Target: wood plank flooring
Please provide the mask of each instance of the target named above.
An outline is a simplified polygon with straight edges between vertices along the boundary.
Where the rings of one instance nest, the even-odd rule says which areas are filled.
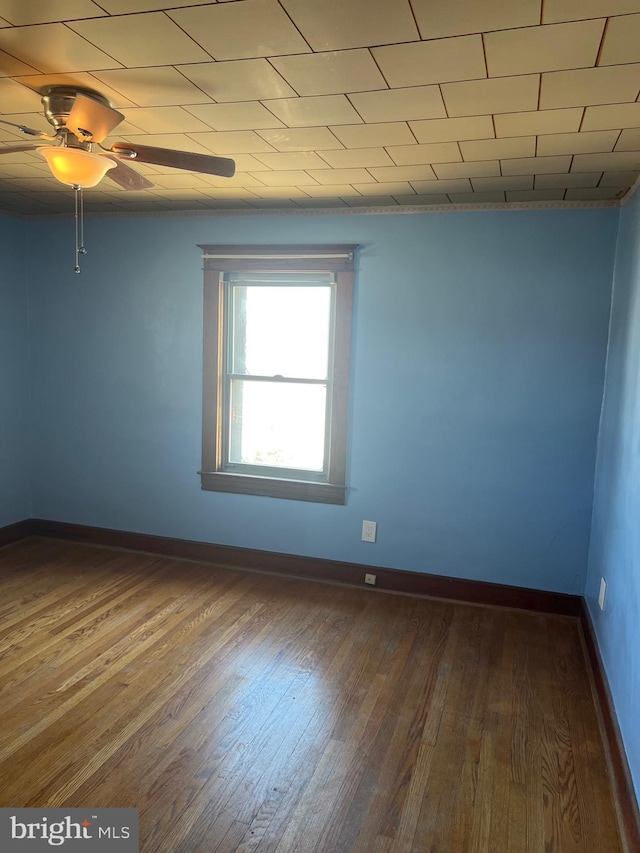
[[[31,539],[0,550],[0,806],[135,806],[140,810],[141,853],[588,853],[621,853],[602,746],[577,624],[573,619],[398,596],[55,541]]]

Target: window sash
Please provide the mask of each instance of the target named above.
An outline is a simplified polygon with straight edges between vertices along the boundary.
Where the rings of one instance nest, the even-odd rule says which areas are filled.
[[[332,382],[335,321],[335,276],[326,273],[303,276],[292,273],[225,274],[223,287],[225,343],[224,347],[222,411],[223,409],[221,472],[247,474],[277,478],[328,482],[330,454]],[[299,287],[328,288],[330,297],[326,377],[322,379],[294,376],[258,376],[251,374],[234,373],[230,368],[236,363],[235,295],[238,289],[252,287]],[[264,465],[234,461],[232,457],[232,447],[235,435],[232,424],[232,389],[234,381],[280,384],[320,385],[326,388],[323,439],[323,463],[321,469],[295,468],[283,465]]]

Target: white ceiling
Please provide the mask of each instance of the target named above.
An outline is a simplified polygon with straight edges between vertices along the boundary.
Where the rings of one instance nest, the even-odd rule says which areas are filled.
[[[85,196],[89,211],[136,211],[348,207],[470,203],[607,201],[622,197],[640,171],[640,0],[291,0],[0,0],[0,117],[48,131],[38,92],[51,84],[73,84],[98,91],[127,116],[108,142],[127,141],[232,157],[238,166],[235,178],[228,179],[151,166],[137,166],[156,186],[130,194],[106,178]],[[39,154],[17,153],[0,157],[0,210],[43,215],[72,209],[72,191],[55,182]],[[0,125],[0,147],[28,141],[18,132]]]

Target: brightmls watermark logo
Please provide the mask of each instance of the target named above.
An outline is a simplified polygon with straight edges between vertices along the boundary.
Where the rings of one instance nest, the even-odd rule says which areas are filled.
[[[71,853],[91,853],[95,850],[99,853],[139,853],[138,838],[138,813],[136,808],[64,809],[60,808],[41,809],[31,808],[13,809],[0,807],[0,852],[5,853],[39,853],[56,849]]]

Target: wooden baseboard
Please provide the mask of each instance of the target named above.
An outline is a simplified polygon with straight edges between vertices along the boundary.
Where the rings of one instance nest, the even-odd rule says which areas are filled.
[[[620,827],[628,853],[640,852],[640,812],[612,697],[593,625],[586,601],[582,599],[580,620],[587,656],[593,676],[597,702],[604,731],[603,735],[609,749],[610,765],[614,797],[618,804]]]
[[[577,596],[470,580],[459,579],[389,568],[329,560],[136,533],[103,528],[34,519],[32,530],[33,535],[66,539],[169,556],[310,579],[341,582],[364,587],[364,573],[371,572],[376,575],[376,588],[389,591],[442,598],[488,605],[495,605],[577,617],[580,613],[581,598]]]
[[[19,522],[8,525],[0,528],[0,547],[2,547],[32,535],[33,524],[31,519],[26,519]]]

